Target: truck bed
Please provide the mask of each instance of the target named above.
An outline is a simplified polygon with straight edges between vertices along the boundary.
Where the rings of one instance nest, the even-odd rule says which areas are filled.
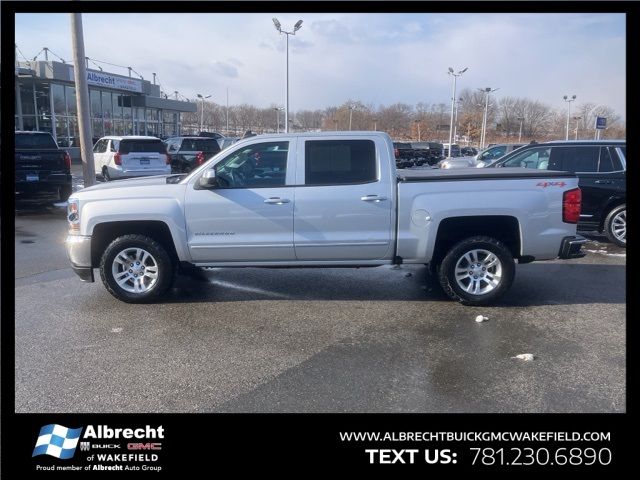
[[[545,179],[554,178],[576,178],[575,174],[568,172],[530,169],[514,167],[512,168],[493,168],[489,169],[479,168],[457,169],[438,169],[406,170],[398,171],[397,177],[399,182],[451,181],[466,180],[485,180],[508,179],[530,179],[541,178]]]

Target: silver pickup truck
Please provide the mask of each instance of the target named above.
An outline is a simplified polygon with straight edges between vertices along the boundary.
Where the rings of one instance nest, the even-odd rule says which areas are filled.
[[[160,298],[172,284],[176,272],[185,267],[358,267],[397,264],[427,264],[450,298],[471,306],[493,302],[506,292],[514,280],[515,264],[548,259],[581,257],[585,239],[575,234],[582,199],[577,178],[570,173],[509,168],[466,171],[453,170],[396,171],[392,139],[384,132],[326,132],[256,136],[237,142],[190,173],[111,182],[84,189],[72,195],[68,203],[69,234],[65,243],[72,268],[84,281],[94,281],[93,269],[97,267],[108,291],[122,301],[140,303]]]

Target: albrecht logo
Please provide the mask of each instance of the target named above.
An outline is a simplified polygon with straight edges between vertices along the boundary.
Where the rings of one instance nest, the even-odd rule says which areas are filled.
[[[68,459],[73,457],[82,431],[82,427],[76,429],[72,429],[56,424],[51,424],[42,427],[36,442],[32,457],[40,455],[49,455],[61,459]]]

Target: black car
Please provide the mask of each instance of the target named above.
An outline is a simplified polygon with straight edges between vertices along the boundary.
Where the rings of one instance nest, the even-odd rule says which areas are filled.
[[[461,155],[464,156],[474,156],[478,154],[478,150],[476,148],[466,146],[468,147],[461,147]]]
[[[416,165],[414,150],[411,144],[406,142],[393,142],[394,152],[396,160],[396,164],[397,168],[406,168],[411,167]]]
[[[217,139],[197,136],[190,136],[188,137],[173,137],[166,140],[167,152],[171,156],[172,173],[187,173],[200,165],[218,153],[221,149]]]
[[[579,177],[579,186],[582,192],[582,209],[578,226],[582,230],[595,230],[605,233],[611,241],[622,247],[626,247],[626,140],[600,140],[598,141],[558,141],[526,145],[508,154],[495,163],[485,168],[514,167],[521,167],[545,170],[570,171]]]
[[[15,131],[15,191],[19,194],[48,194],[53,195],[61,201],[66,201],[72,192],[71,157],[67,151],[60,149],[50,133],[34,131]]]

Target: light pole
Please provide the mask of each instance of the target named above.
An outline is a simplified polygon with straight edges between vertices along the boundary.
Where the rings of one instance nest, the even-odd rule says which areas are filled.
[[[418,119],[414,120],[414,121],[417,126],[418,132],[418,142],[422,141],[421,140],[420,122],[420,120]]]
[[[492,89],[491,87],[487,87],[483,89],[477,89],[485,94],[485,105],[483,118],[483,122],[481,136],[481,149],[484,149],[485,145],[486,135],[487,120],[488,110],[488,104],[489,94],[498,90],[499,88]]]
[[[518,140],[519,144],[521,142],[523,126],[524,117],[517,117],[517,119],[520,123],[519,135]]]
[[[458,112],[460,104],[463,100],[464,99],[459,99],[456,101],[455,114],[454,120],[453,141],[455,142],[457,137],[458,119]]]
[[[276,112],[277,128],[277,133],[279,133],[279,112],[285,109],[282,107],[275,107],[273,108]]]
[[[334,126],[334,130],[337,131],[338,131],[338,122],[337,118],[334,117],[333,120]]]
[[[563,98],[565,102],[567,102],[568,109],[567,111],[566,132],[566,136],[565,140],[569,140],[569,131],[570,111],[570,103],[576,99],[576,95],[572,95],[571,97],[564,95]]]
[[[203,129],[203,123],[204,105],[204,100],[211,97],[211,95],[208,95],[204,96],[201,94],[197,94],[197,97],[201,99],[201,115],[200,130],[202,133]]]
[[[352,115],[353,111],[356,107],[356,106],[352,104],[348,107],[350,111],[349,120],[349,131],[353,130],[352,129]]]
[[[572,118],[576,121],[575,134],[575,140],[578,140],[578,136],[579,120],[583,119],[582,118],[582,116],[575,116]]]
[[[374,124],[374,131],[377,131],[377,118],[373,118]]]
[[[453,78],[452,98],[451,103],[451,116],[450,123],[449,142],[448,157],[451,158],[452,154],[453,131],[454,125],[454,110],[456,98],[456,91],[457,77],[461,76],[465,72],[469,69],[467,67],[455,73],[453,68],[449,66],[448,70],[448,74],[452,76]]]
[[[286,89],[285,96],[286,100],[285,105],[285,133],[289,133],[289,123],[288,119],[289,105],[289,35],[295,35],[295,32],[299,30],[303,22],[301,19],[297,21],[292,32],[288,32],[282,29],[281,25],[277,18],[272,18],[275,27],[279,32],[281,34],[286,34]]]

